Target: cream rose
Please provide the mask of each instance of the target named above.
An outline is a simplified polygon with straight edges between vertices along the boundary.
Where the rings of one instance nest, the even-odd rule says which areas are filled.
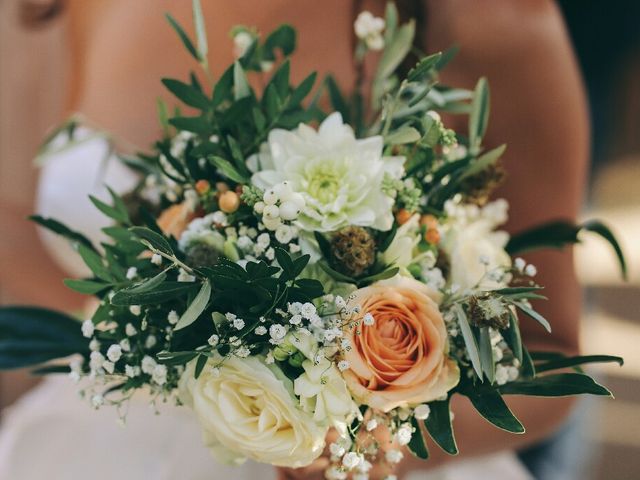
[[[258,357],[240,358],[232,357],[226,359],[218,371],[214,372],[212,359],[198,378],[194,378],[195,363],[191,361],[182,377],[179,386],[181,400],[193,409],[202,427],[204,440],[216,459],[222,462],[240,464],[247,458],[274,465],[296,468],[308,465],[322,453],[327,428],[318,426],[311,416],[297,406],[298,402],[294,397],[292,384],[277,367],[265,365]]]
[[[497,200],[480,209],[474,206],[461,206],[455,207],[447,206],[451,220],[447,226],[442,245],[449,258],[451,267],[450,276],[451,283],[456,285],[463,289],[469,289],[479,287],[486,290],[505,287],[504,283],[494,280],[489,273],[501,267],[510,267],[511,260],[505,249],[509,237],[507,233],[495,229],[507,219],[507,203],[503,200]]]
[[[343,374],[349,388],[357,400],[375,409],[387,412],[397,407],[414,405],[432,401],[442,396],[458,384],[460,372],[457,364],[448,357],[449,344],[444,321],[434,300],[439,295],[419,281],[406,277],[398,276],[356,291],[353,303],[361,305],[363,313],[370,313],[374,319],[373,325],[361,325],[348,331],[347,336],[354,347],[344,355],[350,366]]]

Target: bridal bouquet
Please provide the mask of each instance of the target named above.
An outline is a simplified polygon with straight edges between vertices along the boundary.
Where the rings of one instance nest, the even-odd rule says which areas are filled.
[[[112,241],[96,245],[78,232],[52,219],[35,216],[33,220],[70,240],[92,273],[90,278],[65,280],[68,288],[97,297],[95,313],[81,324],[66,314],[36,308],[6,307],[0,311],[0,368],[40,365],[39,373],[68,372],[94,408],[115,404],[124,419],[127,401],[139,390],[147,391],[153,403],[171,401],[191,409],[199,421],[205,444],[219,460],[239,464],[247,458],[278,466],[302,467],[322,455],[329,428],[338,433],[327,449],[332,463],[326,478],[366,478],[374,461],[387,464],[390,476],[405,447],[419,458],[427,459],[426,432],[447,454],[457,454],[449,402],[453,395],[466,395],[482,417],[501,429],[520,434],[525,429],[503,400],[504,395],[558,396],[580,394],[611,395],[578,367],[583,363],[622,360],[607,356],[568,357],[558,353],[528,351],[520,336],[519,322],[531,320],[550,332],[550,324],[530,303],[544,298],[535,280],[536,268],[516,255],[540,247],[557,247],[576,242],[582,229],[604,236],[615,248],[624,271],[623,255],[609,230],[598,221],[577,226],[560,220],[511,237],[499,228],[507,219],[507,202],[489,198],[505,176],[499,160],[505,146],[487,150],[481,145],[490,112],[487,82],[481,78],[473,92],[439,85],[437,76],[454,52],[424,56],[403,69],[412,56],[414,22],[399,23],[394,5],[389,3],[384,20],[364,11],[355,21],[357,81],[352,94],[345,95],[331,76],[318,83],[314,72],[296,85],[290,81],[290,58],[296,43],[296,30],[285,24],[264,38],[252,28],[236,27],[232,32],[237,60],[214,83],[208,69],[206,33],[198,1],[194,3],[196,41],[192,40],[170,15],[168,19],[191,55],[201,64],[211,88],[192,73],[188,81],[162,79],[165,87],[190,109],[171,114],[161,102],[160,117],[164,133],[151,154],[121,159],[142,176],[138,188],[122,197],[112,191],[112,204],[90,199],[113,223],[102,230]],[[439,112],[469,116],[465,135],[447,128]],[[362,63],[371,50],[380,53],[375,79],[365,86]],[[261,95],[251,87],[262,79]]]

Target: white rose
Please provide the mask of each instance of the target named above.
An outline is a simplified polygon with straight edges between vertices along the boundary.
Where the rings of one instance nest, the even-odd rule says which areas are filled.
[[[204,440],[216,459],[224,463],[240,464],[247,458],[272,465],[296,468],[308,465],[322,453],[327,428],[318,426],[311,416],[297,407],[292,384],[277,367],[265,365],[258,357],[240,358],[232,357],[226,359],[215,375],[213,371],[214,360],[210,360],[198,378],[194,378],[195,360],[190,363],[181,378],[179,388],[181,401],[193,409],[202,427]]]
[[[510,237],[506,232],[494,230],[499,223],[493,212],[495,202],[486,206],[476,217],[459,220],[455,219],[447,226],[442,245],[450,260],[451,267],[450,282],[464,289],[479,287],[483,289],[489,289],[502,288],[503,284],[488,277],[487,273],[502,267],[510,268],[511,262],[510,257],[504,249]]]
[[[344,124],[340,113],[333,113],[324,120],[317,131],[306,124],[300,124],[296,130],[290,131],[275,129],[270,132],[267,144],[261,149],[261,153],[248,159],[249,168],[254,172],[252,182],[260,188],[267,190],[286,180],[294,191],[301,194],[305,202],[305,207],[296,222],[304,231],[334,231],[348,225],[364,226],[380,230],[389,230],[393,223],[392,208],[394,201],[380,190],[385,173],[394,178],[400,178],[403,173],[404,157],[383,157],[383,137],[377,136],[356,140],[352,127]]]

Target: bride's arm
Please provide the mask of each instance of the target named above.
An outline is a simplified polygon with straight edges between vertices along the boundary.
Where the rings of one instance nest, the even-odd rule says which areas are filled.
[[[553,2],[545,0],[481,0],[475,1],[451,0],[447,2],[428,1],[427,43],[430,51],[446,48],[456,42],[461,48],[459,55],[446,70],[444,83],[472,88],[479,76],[487,76],[491,89],[491,115],[486,143],[490,148],[507,142],[506,165],[508,177],[505,188],[498,194],[507,198],[511,204],[509,230],[515,232],[539,222],[559,217],[575,218],[581,203],[588,152],[588,117],[584,93],[572,49],[559,12]],[[468,457],[504,450],[513,450],[543,439],[554,432],[566,418],[573,403],[573,399],[541,399],[521,397],[506,398],[509,405],[527,428],[527,435],[516,435],[503,432],[481,418],[464,397],[456,397],[452,405],[455,416],[454,424],[461,457],[447,457],[431,442],[431,458],[425,463],[406,454],[400,470],[430,469],[452,458]],[[580,310],[580,292],[574,273],[571,251],[542,253],[526,257],[538,267],[540,281],[550,301],[536,306],[553,324],[553,335],[548,335],[538,324],[522,319],[522,329],[529,349],[547,349],[575,353],[578,349]],[[322,478],[320,464],[301,471],[282,471],[282,478]]]

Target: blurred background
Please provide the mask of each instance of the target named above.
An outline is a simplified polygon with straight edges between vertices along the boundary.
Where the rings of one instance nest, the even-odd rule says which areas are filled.
[[[585,353],[605,352],[619,354],[625,358],[625,367],[604,368],[598,372],[616,394],[616,401],[598,400],[588,414],[589,436],[594,445],[591,470],[596,479],[640,479],[640,3],[636,0],[567,0],[560,3],[582,70],[589,94],[592,130],[592,163],[589,195],[584,207],[584,218],[598,217],[606,219],[620,239],[627,255],[630,269],[630,282],[622,283],[611,250],[598,239],[589,239],[577,249],[577,268],[584,290],[583,348]],[[80,298],[60,288],[41,288],[46,285],[59,285],[64,275],[40,247],[35,228],[24,219],[33,211],[34,194],[37,177],[33,159],[46,132],[65,116],[63,90],[70,54],[64,47],[64,18],[29,28],[19,23],[18,0],[0,0],[0,303],[28,303],[71,310],[80,306]],[[0,406],[10,405],[18,391],[35,381],[16,374],[0,374]]]

